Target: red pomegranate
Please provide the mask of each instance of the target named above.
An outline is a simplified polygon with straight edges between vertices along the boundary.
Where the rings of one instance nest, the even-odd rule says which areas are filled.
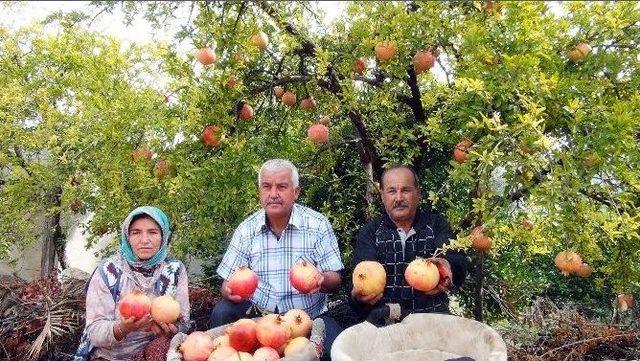
[[[227,283],[228,286],[231,290],[234,295],[238,295],[245,299],[250,299],[257,288],[258,284],[258,277],[256,273],[252,270],[245,266],[241,266],[231,275]]]
[[[258,341],[256,337],[256,323],[250,319],[240,319],[227,328],[226,332],[229,337],[229,346],[233,347],[236,351],[252,352],[258,347]]]
[[[140,319],[150,313],[151,305],[151,301],[149,297],[139,291],[136,290],[121,299],[118,304],[118,308],[120,313],[124,319],[128,319],[132,317],[137,320]]]
[[[290,339],[291,331],[288,325],[284,321],[280,315],[276,314],[268,314],[257,321],[256,332],[257,338],[261,345],[277,349],[281,347]]]
[[[318,287],[318,282],[321,276],[322,276],[319,270],[315,266],[308,262],[304,261],[295,265],[290,269],[289,276],[291,284],[295,289],[302,293],[308,293]]]

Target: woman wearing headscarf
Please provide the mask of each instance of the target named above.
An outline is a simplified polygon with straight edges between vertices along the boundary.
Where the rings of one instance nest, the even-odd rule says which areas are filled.
[[[75,360],[127,360],[133,358],[139,359],[149,341],[159,338],[169,340],[177,331],[186,332],[190,328],[187,272],[183,264],[169,256],[169,241],[171,233],[167,216],[160,209],[150,206],[143,206],[132,211],[121,224],[120,247],[116,254],[103,261],[96,269],[90,279],[86,292],[86,328]],[[153,321],[150,315],[145,316],[138,320],[132,318],[124,319],[118,310],[118,301],[133,291],[139,291],[152,298],[162,295],[173,295],[180,305],[180,316],[176,324],[166,324]]]

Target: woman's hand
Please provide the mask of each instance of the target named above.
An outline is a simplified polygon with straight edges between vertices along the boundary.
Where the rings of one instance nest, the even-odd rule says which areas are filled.
[[[134,331],[143,330],[147,329],[153,321],[150,314],[145,316],[138,320],[132,317],[127,319],[124,319],[114,324],[113,329],[114,336],[118,342],[126,337],[130,333]]]
[[[178,332],[178,327],[174,324],[163,323],[153,321],[150,327],[150,331],[154,333],[157,336],[163,335],[172,336]]]

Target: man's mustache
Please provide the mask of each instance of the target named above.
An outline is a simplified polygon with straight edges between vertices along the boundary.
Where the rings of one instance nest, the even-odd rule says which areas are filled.
[[[392,204],[392,208],[404,207],[408,207],[410,205],[405,201],[397,201]]]

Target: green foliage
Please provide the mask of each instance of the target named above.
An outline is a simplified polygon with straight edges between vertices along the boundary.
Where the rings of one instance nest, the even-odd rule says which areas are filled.
[[[0,77],[5,91],[0,96],[1,178],[0,245],[28,242],[39,230],[34,215],[59,211],[66,215],[73,199],[82,201],[82,212],[94,213],[90,231],[94,236],[117,230],[118,224],[133,206],[152,203],[166,210],[175,226],[175,248],[180,254],[201,257],[210,272],[216,265],[236,224],[258,208],[256,174],[261,162],[272,157],[289,158],[300,167],[303,191],[300,201],[328,215],[336,229],[345,261],[350,260],[354,236],[367,219],[381,210],[374,184],[384,164],[411,163],[419,172],[425,205],[446,213],[463,246],[470,243],[467,236],[473,225],[483,224],[496,244],[486,258],[487,288],[496,291],[514,311],[526,305],[533,295],[546,294],[559,299],[609,300],[614,292],[639,291],[640,125],[639,67],[640,11],[633,2],[574,2],[552,5],[542,2],[504,2],[491,9],[481,2],[350,2],[344,15],[325,29],[313,4],[304,2],[123,3],[122,8],[129,19],[140,12],[159,25],[182,9],[188,13],[172,44],[123,50],[116,41],[90,32],[81,18],[73,22],[52,19],[63,28],[57,35],[44,35],[40,29],[2,30],[0,41]],[[595,271],[591,278],[562,277],[553,266],[554,256],[563,249],[575,249]],[[313,96],[318,106],[310,111],[284,105],[272,93],[273,86],[284,86],[300,99]],[[330,116],[330,142],[319,147],[305,139],[307,127],[324,115]],[[416,52],[436,47],[440,51],[435,69],[415,76],[411,61]],[[220,146],[207,149],[200,139],[203,128],[216,124],[225,136]],[[385,39],[396,45],[397,55],[386,63],[375,60],[374,46]],[[219,57],[215,65],[204,67],[192,56],[197,48],[210,46]],[[473,141],[466,163],[458,164],[451,158],[454,147],[463,137]],[[569,61],[567,53],[582,41],[593,48],[583,61]],[[269,47],[264,53],[256,49],[248,39],[259,30],[269,35]],[[152,166],[160,159],[168,160],[171,171],[162,180],[153,176]],[[251,104],[256,115],[247,122],[235,115],[243,101]],[[152,149],[152,162],[130,160],[135,148]],[[63,190],[60,206],[42,202],[58,185]],[[353,63],[362,56],[368,67],[362,76],[353,73]],[[460,295],[468,309],[473,299],[470,282]],[[501,306],[485,294],[489,313],[500,314]],[[182,54],[178,44],[192,44],[193,53]],[[96,7],[113,11],[117,3],[96,3]],[[232,74],[240,80],[233,89],[225,84]]]

